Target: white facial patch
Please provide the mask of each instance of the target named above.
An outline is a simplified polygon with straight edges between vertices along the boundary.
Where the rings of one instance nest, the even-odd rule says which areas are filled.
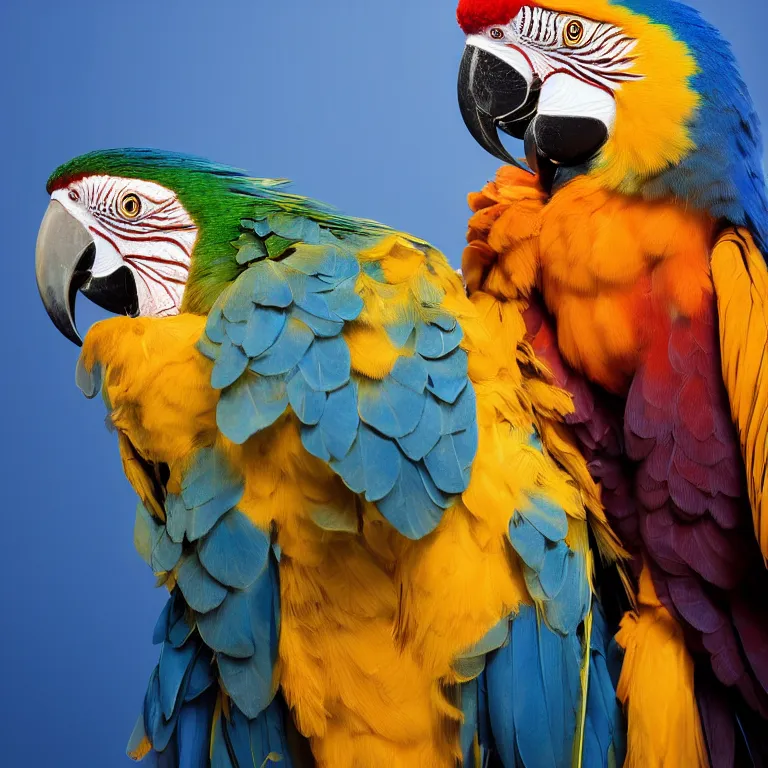
[[[557,72],[549,76],[542,86],[538,106],[538,114],[543,116],[562,117],[577,117],[593,118],[602,122],[610,130],[615,122],[616,112],[616,103],[612,95],[604,89],[586,82],[569,74]]]
[[[197,227],[174,193],[158,183],[128,178],[97,175],[83,177],[51,195],[93,235],[96,252],[92,272],[93,277],[105,277],[124,265],[131,270],[136,285],[140,315],[160,317],[178,314],[189,273],[192,251],[198,235]]]
[[[523,6],[506,32],[528,55],[539,78],[544,81],[556,72],[569,72],[575,76],[602,86],[609,90],[617,90],[622,82],[641,79],[641,75],[632,71],[635,60],[634,52],[638,42],[624,33],[623,29],[611,24],[603,23],[572,14],[553,11],[538,7]]]

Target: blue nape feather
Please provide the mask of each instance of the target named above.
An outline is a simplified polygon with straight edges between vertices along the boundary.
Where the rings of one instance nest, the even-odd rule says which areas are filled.
[[[691,85],[702,99],[690,126],[691,137],[697,147],[678,164],[664,171],[645,185],[643,195],[650,199],[675,197],[732,224],[746,226],[751,232],[764,256],[768,255],[768,207],[763,166],[763,146],[759,119],[730,47],[716,28],[706,22],[698,11],[674,0],[617,0],[618,4],[668,27],[677,38],[688,46],[700,69],[692,78]]]

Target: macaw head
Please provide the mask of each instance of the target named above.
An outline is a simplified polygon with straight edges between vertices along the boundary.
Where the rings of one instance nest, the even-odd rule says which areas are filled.
[[[78,291],[109,311],[134,316],[169,316],[183,310],[205,314],[221,291],[238,275],[237,249],[231,244],[240,236],[240,221],[261,204],[267,213],[281,195],[289,206],[293,196],[275,191],[283,182],[252,179],[237,170],[193,157],[147,149],[117,149],[90,153],[69,161],[52,173],[47,186],[51,199],[37,238],[36,271],[40,295],[54,324],[68,339],[80,344],[74,316],[75,299]]]
[[[754,192],[763,198],[762,151],[757,118],[729,48],[717,31],[696,11],[674,0],[460,0],[457,18],[466,35],[466,49],[461,63],[458,88],[461,113],[472,135],[485,148],[502,160],[514,162],[499,140],[497,129],[524,140],[528,163],[546,185],[561,183],[582,172],[599,177],[606,187],[650,197],[674,196],[711,210],[714,215],[745,219],[734,199]]]

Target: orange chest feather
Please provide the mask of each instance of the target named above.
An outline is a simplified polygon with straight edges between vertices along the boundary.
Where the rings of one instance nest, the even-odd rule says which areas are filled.
[[[557,192],[543,210],[539,242],[540,283],[545,302],[556,318],[559,346],[568,362],[611,391],[624,392],[654,334],[663,333],[674,317],[695,317],[713,296],[709,260],[714,223],[708,218],[670,203],[648,202],[595,188],[588,180],[578,180]]]

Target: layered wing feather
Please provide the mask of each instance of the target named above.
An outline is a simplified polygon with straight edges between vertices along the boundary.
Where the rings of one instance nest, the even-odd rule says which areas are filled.
[[[461,349],[462,330],[455,317],[440,308],[445,290],[429,273],[441,256],[422,243],[394,234],[381,238],[358,238],[320,227],[309,220],[277,215],[243,223],[246,231],[238,243],[240,261],[248,266],[236,281],[224,291],[210,313],[200,350],[214,360],[212,387],[222,390],[216,416],[221,433],[239,445],[276,422],[289,406],[301,423],[302,442],[309,453],[331,465],[349,488],[377,506],[382,515],[403,535],[417,539],[433,530],[454,496],[466,488],[477,444],[474,389],[468,385],[466,350]],[[399,261],[414,261],[421,267],[407,272],[405,280],[385,273],[385,266]],[[284,251],[269,246],[276,237]]]
[[[768,495],[764,494],[768,464],[768,359],[765,354],[768,343],[768,271],[764,258],[747,230],[739,228],[724,232],[712,251],[711,266],[717,299],[722,373],[729,399],[732,418],[737,427],[744,462],[755,531],[764,559],[768,559]]]

